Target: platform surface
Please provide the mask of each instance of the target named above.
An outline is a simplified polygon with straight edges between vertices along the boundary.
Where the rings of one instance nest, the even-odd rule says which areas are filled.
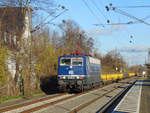
[[[140,112],[138,113],[150,113],[150,80],[144,80],[143,83],[142,88],[141,99],[140,108]]]
[[[141,98],[142,88],[144,81],[145,80],[137,80],[137,81],[131,88],[119,103],[114,110],[113,113],[142,113],[144,112],[140,112]]]

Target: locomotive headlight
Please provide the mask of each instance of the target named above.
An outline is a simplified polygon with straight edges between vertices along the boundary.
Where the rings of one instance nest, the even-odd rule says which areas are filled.
[[[78,76],[75,78],[79,79],[81,77]]]
[[[64,77],[63,75],[63,79],[66,79],[65,75]]]

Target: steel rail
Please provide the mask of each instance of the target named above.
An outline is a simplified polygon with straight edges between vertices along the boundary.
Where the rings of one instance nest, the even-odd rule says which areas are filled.
[[[76,108],[72,110],[69,112],[67,113],[76,113],[86,107],[93,103],[99,99],[105,96],[116,89],[118,88],[115,88],[109,91],[94,99],[86,103],[82,104]]]
[[[63,93],[65,94],[60,94],[48,97],[42,98],[36,100],[30,101],[32,102],[27,102],[19,104],[6,107],[0,109],[0,113],[3,112],[5,112],[17,109],[23,107],[33,104],[43,101],[50,99],[51,99],[62,96],[66,95],[68,93]],[[100,88],[105,87],[103,86],[96,88],[90,90],[86,92],[81,93],[76,95],[77,96],[91,92]],[[42,104],[41,106],[39,106],[35,108],[30,108],[35,110],[32,111],[36,110],[34,111],[37,111],[36,108],[43,106],[43,107],[39,109],[42,109],[44,107],[45,108]],[[55,102],[58,103],[64,101],[65,101],[64,97],[63,99],[59,99],[58,102]],[[73,98],[75,96],[71,96],[71,97],[68,98],[69,99],[72,97]],[[104,85],[107,86],[111,84],[106,84],[108,85]],[[54,102],[50,102],[52,103],[56,104]],[[26,111],[28,111],[27,109]]]
[[[77,96],[78,95],[79,97],[78,93],[77,95],[75,95],[67,97],[60,99],[57,100],[43,105],[39,106],[26,110],[20,113],[31,113],[39,110],[44,108],[49,107],[58,103],[62,102],[66,100],[68,100]]]
[[[100,89],[100,88],[114,84],[113,82],[112,84],[108,84],[100,87],[95,88],[86,92],[80,93],[72,96],[61,98],[63,99],[59,99],[46,104],[41,105],[27,110],[22,111],[21,113],[29,113],[40,110],[40,109],[48,107],[64,101],[67,100],[68,100],[75,97],[85,94],[87,94],[93,91]],[[33,104],[43,101],[48,99],[52,99],[60,96],[66,95],[66,92],[65,94],[61,94],[57,95],[44,98],[32,101],[33,102],[28,102],[16,105],[15,105],[8,107],[0,109],[0,112],[5,112],[13,110],[19,108],[27,106]],[[115,88],[115,89],[108,91],[110,92],[118,88]],[[95,101],[98,99],[93,100]],[[105,94],[106,96],[106,93]]]
[[[9,111],[19,108],[24,107],[28,105],[34,104],[39,102],[51,99],[62,96],[66,95],[66,93],[62,94],[60,94],[52,96],[50,96],[38,99],[32,101],[19,104],[15,105],[14,105],[0,109],[0,113]]]
[[[31,113],[39,110],[44,108],[49,107],[53,105],[57,104],[64,101],[69,100],[69,99],[75,98],[75,97],[78,97],[78,96],[84,95],[84,94],[87,94],[93,91],[97,90],[103,87],[94,88],[95,88],[86,92],[83,92],[78,94],[76,94],[72,96],[66,97],[61,99],[59,99],[55,101],[26,110],[20,113]],[[112,84],[105,85],[105,86],[108,86]],[[103,86],[104,87],[104,86]]]

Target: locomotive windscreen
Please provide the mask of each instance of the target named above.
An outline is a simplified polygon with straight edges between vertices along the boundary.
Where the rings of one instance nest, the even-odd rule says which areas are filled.
[[[60,65],[63,66],[68,66],[66,65],[71,66],[69,65],[76,66],[82,66],[83,64],[83,58],[61,58],[60,61]]]
[[[82,66],[83,64],[83,59],[81,58],[72,58],[72,65],[75,66],[73,65],[78,66]]]
[[[71,65],[71,58],[61,58],[60,66],[61,65]]]

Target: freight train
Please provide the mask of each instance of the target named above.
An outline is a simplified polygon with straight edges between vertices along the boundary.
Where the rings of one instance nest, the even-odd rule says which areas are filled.
[[[78,52],[75,52],[69,55],[64,55],[59,57],[58,64],[58,80],[59,90],[76,90],[83,91],[86,89],[90,89],[94,87],[98,86],[105,83],[105,82],[118,80],[124,78],[123,74],[102,74],[101,76],[101,61],[98,59],[94,58],[89,55],[82,54]],[[133,76],[133,72],[131,75]]]

